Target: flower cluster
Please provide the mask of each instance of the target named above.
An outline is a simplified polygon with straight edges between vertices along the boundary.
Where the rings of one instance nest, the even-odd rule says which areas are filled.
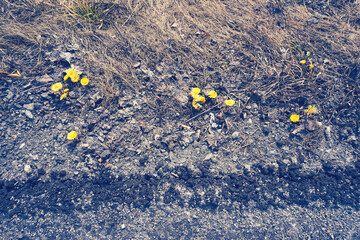
[[[317,108],[315,106],[311,105],[309,105],[307,109],[306,108],[305,112],[307,115],[312,114],[316,114],[317,112]],[[292,114],[290,117],[290,121],[294,123],[298,122],[300,118],[300,116],[296,114]]]
[[[201,91],[201,89],[199,88],[193,88],[190,93],[191,97],[193,98],[192,102],[192,106],[197,110],[198,110],[202,107],[201,103],[205,103],[206,99],[205,97],[200,95]],[[208,98],[212,99],[216,99],[218,95],[216,91],[212,90],[206,94]],[[224,101],[225,105],[229,106],[233,106],[235,103],[235,101],[231,99]]]
[[[79,74],[78,74],[74,68],[71,68],[66,71],[66,75],[64,77],[64,81],[66,81],[70,76],[71,81],[74,82],[78,82],[80,78]]]
[[[200,95],[201,89],[199,88],[193,88],[190,93],[190,94],[193,98],[192,105],[196,110],[198,110],[202,107],[201,106],[200,102],[205,103],[205,101],[206,101],[204,96],[200,96],[199,93]]]
[[[59,90],[61,94],[60,96],[60,100],[61,100],[65,99],[68,95],[69,91],[69,88],[62,90],[63,86],[63,84],[59,82],[57,83],[56,83],[51,86],[51,90],[54,92],[59,92]],[[66,70],[66,74],[63,79],[65,81],[70,78],[72,82],[76,83],[77,82],[79,81],[80,77],[80,76],[76,71],[74,68],[70,68]],[[88,85],[89,81],[89,79],[85,77],[80,79],[80,84],[84,86]]]

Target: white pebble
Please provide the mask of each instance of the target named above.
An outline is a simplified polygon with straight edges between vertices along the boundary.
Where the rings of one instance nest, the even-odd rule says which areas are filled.
[[[30,173],[32,170],[32,169],[30,165],[26,165],[24,166],[24,170],[26,173]]]

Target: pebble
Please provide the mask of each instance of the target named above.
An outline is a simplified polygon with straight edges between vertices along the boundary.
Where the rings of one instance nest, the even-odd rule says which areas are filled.
[[[244,164],[244,168],[248,170],[250,173],[251,169],[251,165],[249,164]]]
[[[214,155],[212,153],[208,153],[205,157],[204,159],[205,161],[208,160],[213,159]]]
[[[33,119],[33,115],[28,109],[27,111],[26,109],[25,114],[28,118]]]
[[[34,110],[34,103],[29,103],[31,104],[25,104],[22,106],[28,110]]]
[[[108,159],[111,154],[110,150],[106,150],[104,151],[100,154],[100,158],[104,160]]]
[[[24,170],[26,173],[30,173],[32,170],[32,169],[30,165],[26,165],[24,166]]]
[[[352,135],[348,137],[347,141],[351,142],[352,141],[356,141],[357,140],[356,136]]]
[[[239,132],[235,131],[232,135],[233,140],[234,139],[238,139],[240,134]]]
[[[134,64],[133,67],[133,68],[137,68],[140,67],[141,63],[142,62],[138,62]]]

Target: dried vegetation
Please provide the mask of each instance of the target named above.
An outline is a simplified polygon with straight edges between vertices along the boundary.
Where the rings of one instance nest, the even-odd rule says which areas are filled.
[[[187,108],[176,107],[179,99],[174,92],[166,91],[170,85],[185,91],[192,87],[211,87],[220,91],[224,95],[230,95],[241,102],[240,107],[250,100],[265,103],[267,107],[282,106],[289,103],[300,106],[315,103],[320,107],[326,120],[331,120],[338,109],[342,108],[338,115],[347,107],[359,106],[359,55],[360,37],[358,13],[360,9],[358,1],[329,1],[321,4],[302,1],[281,1],[249,0],[243,1],[195,0],[179,1],[175,0],[79,1],[60,0],[56,1],[26,0],[20,1],[2,0],[0,36],[1,70],[7,72],[16,70],[21,58],[26,60],[27,68],[22,70],[25,76],[37,75],[57,66],[49,66],[46,58],[50,52],[63,51],[65,46],[78,46],[75,50],[80,52],[74,62],[88,71],[108,102],[116,102],[117,97],[125,95],[130,91],[147,94],[154,107],[158,104],[156,98],[160,98],[166,108],[174,108],[182,115]],[[309,71],[309,59],[316,66]],[[298,62],[304,59],[308,60],[303,66]],[[338,101],[340,95],[345,97]]]

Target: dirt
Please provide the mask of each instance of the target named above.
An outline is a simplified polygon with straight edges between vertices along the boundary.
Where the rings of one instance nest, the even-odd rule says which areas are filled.
[[[359,3],[355,1],[193,1],[99,1],[89,2],[94,14],[81,14],[82,2],[52,1],[20,1],[0,0],[0,197],[0,239],[291,239],[360,239],[359,207],[360,165],[359,158],[360,112]],[[199,111],[192,106],[191,88],[200,87],[202,96],[213,89],[219,94],[215,100],[207,97]],[[70,67],[91,81],[86,86],[63,79]],[[51,86],[59,81],[70,90],[67,97],[60,101],[60,93],[51,91]],[[79,136],[74,140],[67,140],[67,133],[75,130]],[[299,122],[290,122],[292,113],[300,116]],[[309,105],[316,106],[316,113],[306,113]],[[225,106],[226,99],[236,100],[234,106]]]

